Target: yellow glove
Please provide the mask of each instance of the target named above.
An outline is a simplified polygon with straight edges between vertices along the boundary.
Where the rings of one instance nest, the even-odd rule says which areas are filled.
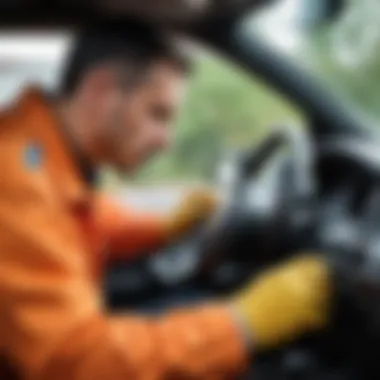
[[[294,339],[307,332],[323,327],[327,324],[329,315],[329,303],[332,291],[330,272],[327,264],[318,256],[309,255],[296,258],[269,270],[259,277],[250,285],[232,300],[232,308],[244,325],[256,350],[270,349]]]
[[[174,210],[165,220],[165,226],[167,241],[170,242],[177,240],[190,231],[202,222],[207,220],[214,212],[219,204],[219,200],[215,191],[206,187],[194,189],[188,192],[181,201],[180,203]]]

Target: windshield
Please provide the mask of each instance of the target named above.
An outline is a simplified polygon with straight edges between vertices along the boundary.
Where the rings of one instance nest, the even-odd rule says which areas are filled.
[[[256,10],[243,19],[240,30],[247,43],[254,38],[259,39],[268,46],[279,51],[314,75],[331,91],[338,93],[340,97],[344,99],[359,113],[379,124],[380,120],[380,0],[342,0],[342,9],[331,18],[326,18],[328,1],[302,0],[279,0],[263,8],[258,12]]]

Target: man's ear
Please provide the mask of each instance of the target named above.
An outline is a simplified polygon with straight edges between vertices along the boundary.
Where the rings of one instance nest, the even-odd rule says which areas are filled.
[[[109,68],[105,67],[101,67],[92,69],[87,73],[83,79],[82,86],[82,91],[90,97],[98,97],[105,94],[111,90],[113,90],[116,83],[116,74]]]

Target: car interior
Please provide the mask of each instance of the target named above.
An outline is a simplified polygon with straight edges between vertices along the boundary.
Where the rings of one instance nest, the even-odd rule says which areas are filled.
[[[307,336],[274,352],[256,357],[245,378],[260,380],[320,380],[371,380],[379,367],[376,348],[380,339],[380,250],[379,230],[380,196],[380,138],[370,122],[358,115],[342,97],[327,88],[317,77],[246,29],[248,20],[270,5],[270,0],[210,2],[209,7],[177,11],[172,5],[158,9],[141,6],[135,2],[125,2],[122,8],[115,2],[100,2],[97,7],[85,3],[80,7],[62,1],[65,13],[47,6],[43,12],[18,13],[10,6],[0,17],[8,27],[26,28],[81,27],[92,17],[82,17],[88,10],[94,19],[122,14],[126,22],[135,16],[156,24],[176,38],[193,41],[228,61],[248,77],[256,78],[264,88],[269,88],[295,106],[302,115],[302,126],[282,119],[278,125],[268,125],[268,134],[258,143],[254,140],[235,154],[231,169],[234,173],[225,202],[215,217],[182,240],[157,252],[152,252],[132,263],[115,262],[109,269],[104,279],[104,292],[109,308],[116,311],[131,309],[150,314],[161,313],[174,306],[191,304],[232,293],[254,275],[269,266],[300,251],[321,251],[339,268],[341,277],[347,280],[347,297],[342,296],[347,317],[333,324],[333,328],[321,334]],[[313,19],[314,26],[335,20],[343,6],[343,1],[320,0],[319,18]]]

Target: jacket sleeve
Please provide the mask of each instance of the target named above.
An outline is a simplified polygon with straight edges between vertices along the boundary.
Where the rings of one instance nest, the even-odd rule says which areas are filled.
[[[102,194],[96,197],[96,206],[95,211],[98,228],[100,229],[108,241],[109,255],[107,259],[111,261],[119,259],[133,259],[144,253],[155,249],[165,243],[167,232],[165,228],[164,217],[158,214],[146,212],[122,205],[118,205],[117,202]]]
[[[0,350],[18,371],[21,379],[30,380],[106,380],[215,379],[222,379],[234,376],[243,369],[245,358],[244,347],[238,331],[223,306],[207,305],[191,310],[179,310],[162,317],[152,318],[134,315],[107,317],[103,309],[100,294],[89,270],[90,261],[74,223],[68,215],[57,217],[60,208],[51,204],[51,199],[31,190],[19,189],[8,197],[0,196],[0,337]]]

